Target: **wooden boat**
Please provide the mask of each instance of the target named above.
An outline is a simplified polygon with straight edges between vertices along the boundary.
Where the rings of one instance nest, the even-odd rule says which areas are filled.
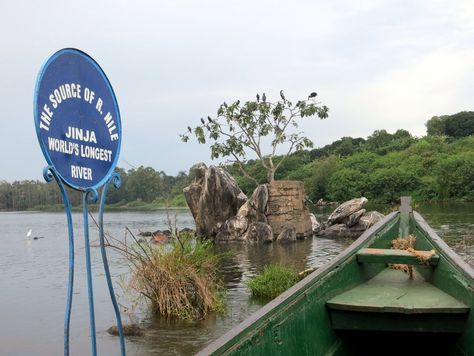
[[[411,211],[410,198],[403,196],[400,211],[392,213],[368,230],[347,249],[325,267],[318,269],[203,350],[198,354],[291,355],[474,355],[474,293],[474,270],[449,248],[418,213]],[[415,250],[398,250],[392,248],[392,240],[409,235],[416,237]],[[413,278],[400,269],[393,268],[395,263],[412,266]]]

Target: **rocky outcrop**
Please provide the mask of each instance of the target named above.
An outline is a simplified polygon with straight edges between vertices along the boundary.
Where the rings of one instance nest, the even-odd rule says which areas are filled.
[[[268,202],[266,212],[268,223],[272,228],[274,234],[278,236],[285,228],[289,224],[293,224],[296,230],[296,238],[301,239],[311,237],[313,233],[310,214],[304,203],[304,187],[302,182],[294,181],[275,181],[268,185]]]
[[[248,201],[234,180],[224,169],[211,166],[208,168],[202,163],[193,167],[194,180],[184,191],[186,200],[195,220],[197,235],[215,239],[216,241],[239,242],[249,242],[296,241],[313,235],[311,216],[304,203],[304,188],[302,182],[288,181],[276,181],[272,183],[258,186]]]
[[[196,232],[198,236],[212,238],[216,235],[227,220],[235,216],[240,208],[247,200],[247,198],[231,175],[222,168],[213,166],[207,167],[204,163],[200,163],[192,167],[193,181],[189,186],[183,189],[184,195],[196,223]]]
[[[375,211],[368,212],[362,208],[368,201],[365,197],[353,199],[344,203],[337,207],[329,217],[325,228],[317,232],[316,235],[320,237],[333,238],[358,238],[362,233],[384,217],[384,215]]]

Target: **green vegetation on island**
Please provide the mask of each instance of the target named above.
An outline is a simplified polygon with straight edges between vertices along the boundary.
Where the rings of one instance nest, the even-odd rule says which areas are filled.
[[[278,264],[271,264],[264,267],[264,269],[262,273],[249,280],[246,284],[253,296],[272,299],[279,295],[292,286],[298,281],[298,273],[294,269]]]

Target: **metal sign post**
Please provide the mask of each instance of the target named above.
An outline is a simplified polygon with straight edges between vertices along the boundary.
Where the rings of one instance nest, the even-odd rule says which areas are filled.
[[[83,195],[83,209],[84,231],[92,355],[97,356],[94,306],[88,222],[89,204],[97,202],[100,196],[99,211],[99,233],[101,253],[108,287],[115,313],[120,339],[121,354],[125,356],[125,348],[121,318],[111,279],[104,242],[103,217],[105,199],[110,183],[119,189],[121,182],[120,177],[114,170],[119,156],[121,140],[121,119],[117,101],[111,85],[102,69],[89,55],[77,49],[65,48],[52,55],[43,66],[38,77],[34,97],[34,112],[36,132],[42,151],[48,164],[43,173],[46,182],[56,181],[62,193],[67,218],[69,239],[69,272],[67,304],[64,325],[64,355],[69,355],[69,333],[74,281],[74,235],[70,203],[65,186],[81,191]]]

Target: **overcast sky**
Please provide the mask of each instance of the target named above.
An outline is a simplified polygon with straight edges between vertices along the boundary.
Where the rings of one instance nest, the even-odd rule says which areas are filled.
[[[115,90],[122,116],[123,136],[120,166],[128,169],[132,166],[150,166],[173,175],[199,161],[209,162],[209,148],[195,143],[181,143],[178,136],[189,125],[197,125],[201,116],[214,115],[218,106],[224,101],[253,99],[257,92],[266,92],[269,99],[277,98],[281,88],[291,100],[303,99],[312,91],[317,91],[319,100],[331,109],[328,120],[306,122],[301,128],[319,147],[344,136],[366,137],[377,129],[396,130],[402,127],[417,136],[425,135],[425,122],[433,116],[474,109],[474,1],[351,1],[204,1],[48,1],[0,1],[0,134],[1,180],[40,179],[45,163],[35,133],[33,117],[33,93],[37,75],[44,61],[57,50],[66,47],[79,48],[93,57],[106,72]]]

